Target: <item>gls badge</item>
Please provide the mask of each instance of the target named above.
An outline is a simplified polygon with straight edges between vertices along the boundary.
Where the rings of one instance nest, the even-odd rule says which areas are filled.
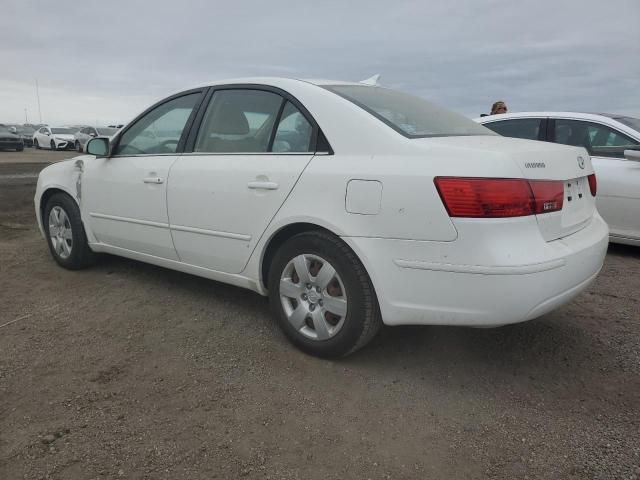
[[[585,161],[583,157],[582,156],[578,156],[577,159],[578,164],[581,169],[584,169],[585,167]]]

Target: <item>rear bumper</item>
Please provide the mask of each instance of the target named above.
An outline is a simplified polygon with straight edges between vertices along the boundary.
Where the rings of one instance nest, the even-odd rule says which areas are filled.
[[[538,317],[568,302],[580,293],[595,279],[603,264],[608,242],[608,226],[596,212],[588,226],[569,236],[550,242],[545,242],[533,217],[507,221],[497,220],[490,225],[472,220],[455,220],[460,235],[455,242],[428,242],[348,237],[344,238],[363,261],[374,283],[384,323],[389,325],[418,324],[460,325],[486,327],[522,322]]]

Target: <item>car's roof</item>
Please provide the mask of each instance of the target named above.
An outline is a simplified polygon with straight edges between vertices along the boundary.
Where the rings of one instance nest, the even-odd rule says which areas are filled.
[[[254,84],[281,87],[292,82],[299,82],[318,86],[333,85],[356,85],[365,86],[364,84],[357,82],[353,82],[337,80],[323,79],[303,79],[284,77],[245,77],[241,78],[215,80],[198,85],[197,87],[223,85],[246,84]]]
[[[517,112],[485,116],[474,119],[479,122],[484,123],[506,119],[515,118],[548,117],[553,117],[572,118],[590,120],[601,120],[604,118],[610,119],[618,117],[622,117],[625,115],[619,115],[595,113],[581,112],[555,111],[533,111],[529,112]]]
[[[578,112],[552,111],[539,111],[535,112],[518,112],[485,116],[476,118],[473,120],[479,123],[484,124],[510,119],[527,118],[541,118],[546,117],[593,121],[599,123],[608,125],[637,138],[639,137],[640,132],[617,120],[619,118],[624,118],[624,115]]]

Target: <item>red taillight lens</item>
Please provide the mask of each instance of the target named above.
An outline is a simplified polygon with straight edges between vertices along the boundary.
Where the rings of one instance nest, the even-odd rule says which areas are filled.
[[[510,179],[444,177],[436,177],[434,181],[441,198],[450,216],[455,217],[484,218],[495,218],[525,216],[561,210],[564,196],[564,186],[562,181]]]
[[[564,195],[564,181],[532,180],[528,182],[533,194],[533,199],[535,206],[534,210],[535,214],[547,213],[561,210],[563,205]]]
[[[597,192],[597,184],[596,175],[592,174],[588,176],[588,180],[591,194],[595,197]]]

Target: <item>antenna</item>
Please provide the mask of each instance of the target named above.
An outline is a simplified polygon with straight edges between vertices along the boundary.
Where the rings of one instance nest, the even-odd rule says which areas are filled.
[[[37,77],[35,80],[36,86],[37,99],[38,103],[38,108],[39,114],[40,124],[42,124],[42,118],[41,111],[40,100],[38,82]]]
[[[379,80],[381,76],[380,74],[376,74],[371,77],[364,80],[361,80],[359,83],[366,85],[373,86],[379,86],[378,80]]]

